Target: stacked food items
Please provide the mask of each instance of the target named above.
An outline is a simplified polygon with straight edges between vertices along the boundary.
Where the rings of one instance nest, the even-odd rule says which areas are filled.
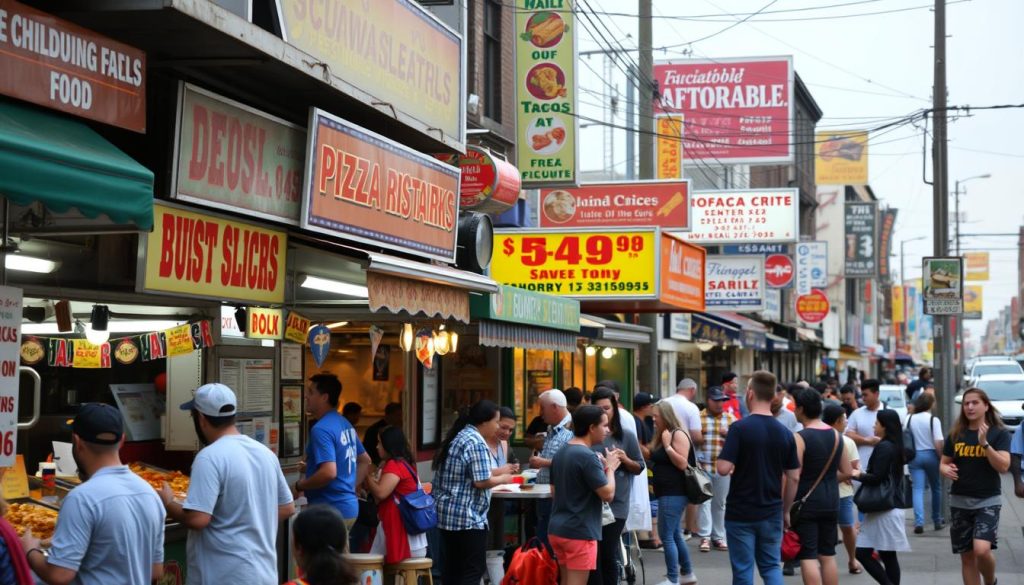
[[[58,512],[46,507],[29,503],[11,503],[8,508],[5,518],[16,530],[19,535],[23,534],[26,529],[30,529],[34,535],[44,541],[52,538],[57,520]]]
[[[148,483],[156,490],[160,491],[164,482],[168,483],[174,493],[176,499],[184,501],[189,487],[189,477],[179,471],[166,471],[142,463],[136,462],[129,465],[130,470],[138,475]]]

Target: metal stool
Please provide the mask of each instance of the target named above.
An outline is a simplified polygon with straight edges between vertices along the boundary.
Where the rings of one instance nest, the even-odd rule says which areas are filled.
[[[421,576],[425,578],[427,585],[433,585],[432,572],[432,559],[426,557],[424,558],[411,558],[404,560],[397,564],[391,564],[385,565],[385,577],[391,577],[394,581],[395,585],[399,585],[398,579],[401,579],[401,585],[419,585]]]

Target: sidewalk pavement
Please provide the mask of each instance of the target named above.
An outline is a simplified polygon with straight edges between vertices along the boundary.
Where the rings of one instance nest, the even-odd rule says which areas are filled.
[[[902,585],[962,585],[959,556],[951,553],[948,528],[936,532],[930,524],[926,524],[924,535],[913,535],[913,515],[911,510],[906,510],[907,534],[913,551],[898,554],[902,572]],[[1024,500],[1015,497],[1011,477],[1003,474],[1003,504],[1000,521],[997,557],[997,577],[1000,585],[1024,585]],[[699,539],[693,536],[687,543],[694,570],[700,584],[719,585],[731,583],[731,572],[727,553],[716,551],[702,553],[698,551]],[[646,585],[655,585],[665,579],[664,558],[661,551],[643,550],[643,556],[646,573]],[[857,585],[874,585],[875,581],[866,573],[851,575],[846,570],[848,556],[840,543],[837,547],[837,563],[839,567],[839,582]],[[798,569],[796,575],[784,578],[787,585],[799,585],[802,581]],[[638,576],[637,585],[643,585]],[[754,582],[760,583],[759,576]]]

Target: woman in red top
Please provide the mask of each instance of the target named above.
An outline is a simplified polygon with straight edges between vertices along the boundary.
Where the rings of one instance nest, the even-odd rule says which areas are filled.
[[[371,547],[371,554],[384,554],[386,564],[395,564],[409,558],[422,558],[426,556],[427,548],[426,534],[408,535],[402,520],[397,504],[398,498],[416,491],[419,485],[418,478],[411,463],[412,459],[404,433],[397,427],[387,427],[380,433],[377,451],[381,458],[381,466],[378,474],[368,476],[367,481],[370,492],[378,502],[378,512],[379,522],[375,538]]]

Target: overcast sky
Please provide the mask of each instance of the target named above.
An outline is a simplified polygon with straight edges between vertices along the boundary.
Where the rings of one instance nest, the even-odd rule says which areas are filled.
[[[902,116],[930,105],[933,76],[933,11],[923,6],[934,5],[931,0],[654,0],[653,46],[657,48],[714,36],[691,45],[694,58],[747,57],[765,55],[793,55],[795,68],[826,115],[820,125],[858,129],[880,125],[877,118]],[[981,106],[1024,103],[1024,39],[1020,35],[1020,23],[1024,21],[1024,0],[950,0],[947,5],[949,105]],[[973,112],[950,123],[950,190],[955,180],[991,172],[992,178],[970,181],[960,204],[968,222],[960,227],[963,233],[1017,232],[1024,221],[1024,146],[1021,142],[1024,109]],[[892,247],[898,254],[900,241],[922,236],[928,239],[906,243],[908,278],[920,276],[920,257],[932,254],[932,186],[922,183],[922,131],[909,126],[872,138],[869,161],[871,186],[883,204],[900,209]],[[1017,253],[1003,248],[1016,248],[1016,238],[963,238],[964,249],[991,249],[991,279],[984,284],[984,321],[966,321],[976,340],[987,320],[995,317],[1017,290]],[[601,119],[601,91],[607,91],[602,58],[596,55],[578,69],[582,115]],[[600,169],[604,164],[601,127],[581,129],[583,169]],[[635,48],[637,18],[603,15],[604,22],[626,48]],[[577,7],[602,12],[636,13],[636,3],[617,0],[577,0]],[[588,22],[579,22],[579,51],[607,48],[611,39],[595,39]],[[614,162],[624,171],[625,133],[616,132]],[[685,58],[679,48],[655,52],[654,59]],[[625,89],[625,75],[616,68],[609,79],[622,93]],[[900,12],[844,18],[839,16],[908,9]],[[768,5],[762,13],[741,24],[735,22]],[[717,21],[667,16],[714,16]],[[616,124],[626,123],[620,106]],[[839,6],[810,10],[803,9],[825,5]],[[892,259],[898,272],[899,258]]]

